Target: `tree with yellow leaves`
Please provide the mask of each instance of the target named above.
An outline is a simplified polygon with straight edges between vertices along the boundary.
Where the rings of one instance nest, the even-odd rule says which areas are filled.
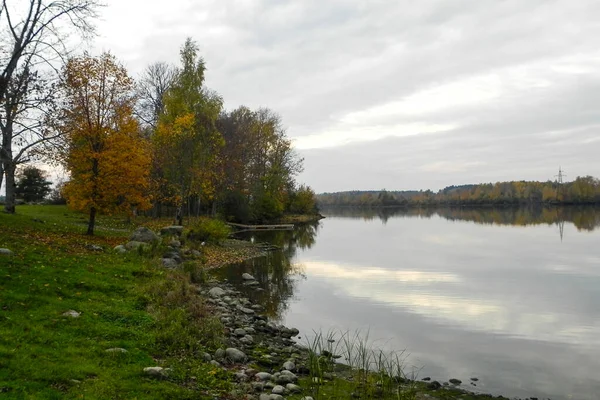
[[[141,136],[140,126],[133,114],[135,101],[134,82],[128,75],[126,69],[110,54],[106,53],[98,57],[85,56],[69,60],[63,70],[62,90],[64,102],[53,124],[65,137],[64,153],[61,157],[61,161],[70,173],[71,179],[64,188],[64,194],[69,206],[74,209],[89,212],[88,234],[93,236],[96,213],[130,212],[135,209],[146,209],[150,207],[148,184],[151,160],[149,143]]]

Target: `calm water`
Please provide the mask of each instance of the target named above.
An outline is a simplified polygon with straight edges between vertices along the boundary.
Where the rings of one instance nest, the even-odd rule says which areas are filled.
[[[592,209],[510,210],[369,211],[343,210],[324,211],[326,218],[317,225],[292,232],[272,232],[254,239],[276,243],[284,250],[217,272],[232,281],[239,282],[241,273],[246,271],[257,277],[265,291],[251,294],[267,305],[271,316],[308,334],[314,330],[344,329],[369,331],[378,346],[409,351],[408,364],[421,369],[418,376],[442,380],[459,377],[468,388],[509,396],[561,399],[598,399],[600,391],[600,211]],[[472,376],[479,378],[477,389],[467,384]]]

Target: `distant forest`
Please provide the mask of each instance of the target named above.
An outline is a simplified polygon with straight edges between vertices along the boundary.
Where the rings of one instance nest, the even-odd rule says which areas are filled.
[[[449,186],[436,193],[430,190],[422,191],[389,191],[385,190],[373,191],[350,191],[330,193],[324,193],[317,195],[317,202],[321,207],[332,206],[389,207],[396,206],[423,206],[492,205],[559,204],[600,204],[600,180],[591,176],[578,177],[572,182],[561,183],[550,181],[545,182],[529,181],[515,181],[453,186]]]

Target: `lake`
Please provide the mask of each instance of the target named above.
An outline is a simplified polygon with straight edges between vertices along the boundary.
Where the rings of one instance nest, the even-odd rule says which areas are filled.
[[[241,284],[241,272],[249,272],[260,281],[263,292],[244,287],[248,294],[265,305],[270,316],[284,324],[301,329],[301,335],[310,336],[313,330],[361,330],[377,347],[407,351],[407,372],[442,381],[458,377],[468,389],[513,397],[534,397],[557,399],[598,399],[600,391],[600,210],[592,208],[543,208],[539,209],[348,210],[323,210],[326,219],[292,232],[265,232],[254,234],[253,240],[268,241],[283,248],[264,257],[216,271],[219,276]],[[471,378],[478,378],[476,387],[469,383]]]

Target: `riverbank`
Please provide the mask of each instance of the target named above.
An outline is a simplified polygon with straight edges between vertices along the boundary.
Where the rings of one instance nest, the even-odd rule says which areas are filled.
[[[7,248],[0,260],[0,387],[3,398],[184,398],[279,399],[282,394],[292,400],[310,396],[316,399],[343,398],[375,398],[416,399],[420,398],[475,399],[486,397],[469,394],[449,384],[411,381],[399,373],[389,378],[347,368],[337,362],[336,354],[327,350],[330,338],[321,337],[323,343],[313,342],[312,350],[301,345],[306,337],[295,329],[279,326],[264,316],[262,304],[256,304],[229,283],[211,280],[205,270],[251,257],[259,256],[269,249],[239,241],[227,241],[222,245],[192,245],[179,238],[176,231],[165,231],[161,243],[131,245],[120,254],[112,249],[129,242],[132,226],[117,219],[99,218],[97,237],[82,236],[85,217],[61,207],[28,206],[19,208],[19,215],[0,215],[0,248]],[[258,291],[262,289],[254,278],[246,275],[244,289]]]

